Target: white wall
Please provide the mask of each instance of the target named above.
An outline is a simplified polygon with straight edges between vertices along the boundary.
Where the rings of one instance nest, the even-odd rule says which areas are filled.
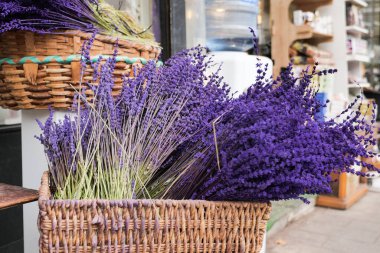
[[[186,48],[191,48],[199,45],[206,46],[206,25],[205,21],[206,17],[205,2],[204,0],[185,0],[186,14]]]
[[[346,40],[347,36],[346,31],[346,2],[342,0],[336,0],[332,2],[332,5],[325,6],[320,8],[321,16],[326,15],[333,17],[333,41],[328,43],[321,44],[320,47],[327,50],[333,54],[333,59],[335,63],[338,70],[335,76],[334,86],[332,90],[334,95],[342,94],[346,98],[348,98],[348,71],[346,51]]]
[[[36,122],[37,118],[43,121],[45,121],[49,114],[48,110],[23,110],[22,113],[21,127],[22,135],[22,165],[23,187],[35,189],[39,189],[40,182],[43,171],[47,170],[47,164],[42,145],[39,142],[34,136],[41,132]],[[36,201],[23,206],[24,236],[24,253],[31,253],[38,252],[38,245],[39,233],[37,227],[38,205]]]
[[[49,110],[23,110],[21,113],[22,148],[22,165],[23,187],[34,189],[39,189],[42,173],[48,169],[47,162],[43,147],[35,137],[41,133],[41,131],[35,119],[38,119],[44,123],[49,115]],[[38,252],[38,244],[39,234],[37,225],[38,209],[38,202],[33,202],[24,205],[23,208],[24,234],[24,252],[29,253]],[[55,111],[54,116],[54,121],[62,120],[67,111]]]

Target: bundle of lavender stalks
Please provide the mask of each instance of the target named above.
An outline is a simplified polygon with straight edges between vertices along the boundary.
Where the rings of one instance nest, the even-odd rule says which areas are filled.
[[[263,201],[287,199],[303,199],[304,194],[330,193],[331,173],[352,173],[363,176],[380,172],[377,168],[361,161],[358,157],[372,157],[377,156],[366,147],[375,144],[370,122],[357,110],[362,100],[359,96],[347,109],[333,119],[317,120],[315,116],[325,105],[316,98],[317,88],[312,84],[313,76],[334,74],[335,70],[316,71],[316,66],[304,71],[300,77],[293,76],[291,64],[276,80],[265,80],[266,65],[252,66],[252,70],[257,69],[257,80],[243,95],[233,99],[218,70],[210,75],[205,75],[214,63],[205,56],[203,48],[198,47],[177,54],[157,69],[155,62],[148,62],[142,69],[137,69],[135,78],[124,77],[122,93],[114,99],[111,93],[114,83],[112,75],[115,65],[115,58],[108,58],[105,64],[93,63],[94,75],[97,85],[90,86],[95,94],[91,104],[87,102],[84,89],[78,90],[72,112],[59,121],[54,121],[54,111],[44,124],[39,122],[43,134],[36,136],[44,146],[48,161],[53,195],[57,199],[122,199],[151,198]],[[371,173],[363,173],[352,168],[357,165],[367,167]],[[84,51],[82,73],[90,60]],[[83,49],[87,52],[91,46],[91,40]]]
[[[67,30],[78,30],[91,33],[96,32],[145,43],[154,44],[154,38],[152,33],[146,29],[141,28],[132,17],[123,11],[117,10],[103,0],[2,0],[0,3],[0,33],[12,30],[23,30],[41,33],[58,33]]]

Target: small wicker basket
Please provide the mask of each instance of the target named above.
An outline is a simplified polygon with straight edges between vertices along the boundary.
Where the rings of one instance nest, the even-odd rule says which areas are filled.
[[[114,200],[51,200],[47,172],[45,172],[42,178],[39,201],[39,215],[38,224],[40,232],[40,252],[138,252],[177,252],[233,252],[258,253],[261,249],[271,208],[270,203],[222,202],[215,202],[191,200]]]
[[[72,104],[73,96],[78,89],[81,76],[81,66],[80,62],[82,45],[87,39],[91,38],[92,34],[75,31],[66,31],[59,34],[39,34],[27,31],[11,31],[0,34],[0,107],[15,109],[45,109],[50,106],[56,108],[69,108]],[[115,95],[119,93],[122,87],[122,75],[132,76],[134,72],[132,66],[144,64],[151,59],[157,59],[161,49],[152,42],[152,45],[145,45],[123,39],[101,35],[97,35],[90,52],[91,61],[95,61],[101,57],[105,59],[114,53],[116,41],[118,45],[118,52],[116,68],[114,72],[115,84],[113,90]],[[93,72],[92,66],[88,64],[82,80],[91,83]],[[90,100],[92,93],[89,88],[88,95]]]

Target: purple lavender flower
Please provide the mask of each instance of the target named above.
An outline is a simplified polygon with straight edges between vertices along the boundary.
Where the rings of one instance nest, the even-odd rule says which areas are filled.
[[[135,27],[130,20],[124,19],[122,14],[114,14],[118,10],[109,10],[112,8],[105,1],[91,0],[22,0],[2,0],[0,4],[0,33],[12,30],[26,30],[41,33],[49,33],[58,32],[64,30],[80,30],[86,32],[93,32],[97,31],[106,34],[114,34],[116,30],[119,35],[145,39],[152,39],[153,35],[141,28]]]
[[[118,185],[131,193],[121,197],[151,197],[151,192],[148,188],[158,176],[166,172],[165,166],[176,166],[172,162],[182,145],[195,141],[195,136],[203,136],[209,130],[210,122],[228,106],[230,100],[228,88],[221,83],[222,79],[216,75],[206,76],[204,70],[210,64],[202,53],[202,47],[182,52],[170,59],[163,67],[157,68],[155,61],[149,61],[145,66],[138,70],[134,78],[124,77],[123,88],[119,97],[114,98],[112,94],[114,68],[117,50],[113,56],[102,62],[99,72],[95,70],[94,77],[96,84],[92,87],[95,94],[91,104],[87,102],[83,91],[78,91],[73,108],[74,117],[58,122],[53,122],[53,110],[45,125],[40,124],[44,133],[38,138],[45,147],[52,177],[58,191],[63,192],[65,187],[78,184],[85,177],[89,177],[88,182],[96,182],[104,174],[123,173],[123,182]],[[91,40],[83,46],[83,57],[82,71],[88,62],[87,54],[91,46]],[[98,184],[95,189],[107,193],[114,190],[111,184]],[[70,189],[69,193],[78,191],[73,196],[85,199],[88,190]],[[198,149],[194,149],[192,153],[187,153],[188,159],[195,160]],[[66,182],[77,176],[79,181],[72,184]],[[98,196],[108,199],[109,195],[100,195]],[[126,182],[135,186],[125,187]],[[59,198],[68,196],[58,194]]]
[[[178,54],[167,61],[163,67],[157,68],[153,60],[137,71],[135,78],[124,77],[122,93],[115,100],[112,95],[113,80],[112,75],[115,65],[115,56],[107,59],[94,76],[96,83],[92,88],[95,95],[90,105],[82,92],[78,91],[74,117],[58,122],[53,122],[53,111],[44,125],[40,123],[43,133],[38,138],[44,146],[49,162],[49,167],[58,198],[155,198],[258,201],[266,201],[288,199],[303,199],[304,194],[330,193],[331,173],[351,173],[362,176],[368,174],[355,171],[353,167],[359,164],[379,174],[379,169],[358,159],[358,157],[370,158],[376,155],[366,148],[375,144],[372,128],[373,118],[369,121],[360,113],[361,100],[360,96],[334,119],[319,120],[316,116],[324,106],[316,97],[317,90],[311,86],[313,76],[331,74],[336,70],[317,71],[314,65],[310,73],[306,70],[300,78],[292,75],[292,65],[285,69],[276,80],[264,80],[268,66],[258,63],[258,73],[256,81],[243,95],[236,99],[230,99],[228,88],[218,72],[205,76],[206,71],[212,63],[203,53],[203,49],[198,47]],[[83,54],[85,59],[90,46],[85,46]]]
[[[181,190],[179,198],[191,198],[213,200],[223,200],[266,201],[297,198],[304,200],[302,194],[318,194],[331,192],[330,184],[331,180],[330,174],[347,172],[363,176],[368,174],[355,171],[352,166],[360,165],[368,168],[373,171],[380,172],[380,170],[359,160],[358,157],[371,157],[375,155],[366,149],[367,145],[375,145],[370,124],[355,107],[359,98],[355,101],[336,119],[321,121],[316,120],[316,115],[323,106],[316,98],[316,91],[311,88],[312,75],[334,73],[334,69],[317,74],[314,67],[311,75],[306,73],[300,78],[293,77],[291,65],[281,75],[278,80],[269,83],[258,81],[250,87],[248,91],[237,99],[229,112],[222,117],[217,125],[216,132],[218,143],[218,150],[213,149],[206,157],[205,167],[197,167],[181,177],[186,178],[196,179],[192,187],[187,186],[192,181],[178,180],[178,186],[172,188],[167,195],[171,197],[179,197],[174,191],[185,187],[188,191]],[[219,156],[221,160],[220,169],[214,156]],[[212,132],[208,138],[212,142]],[[260,71],[259,74],[265,75],[265,71]]]

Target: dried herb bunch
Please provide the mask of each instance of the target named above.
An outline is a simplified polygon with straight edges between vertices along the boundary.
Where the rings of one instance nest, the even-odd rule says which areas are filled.
[[[157,68],[154,61],[139,69],[134,79],[125,78],[123,92],[115,100],[112,96],[114,58],[109,58],[104,65],[92,67],[100,70],[93,75],[99,84],[92,87],[95,94],[92,104],[87,103],[83,91],[78,91],[77,106],[72,116],[67,116],[61,121],[53,121],[53,111],[45,124],[39,123],[43,131],[38,138],[44,146],[48,159],[52,181],[56,187],[55,197],[81,199],[102,198],[109,199],[132,198],[152,198],[265,201],[302,198],[303,194],[330,193],[331,173],[352,173],[363,176],[368,174],[353,170],[353,166],[361,165],[375,172],[380,172],[377,168],[363,162],[357,157],[371,157],[376,156],[367,147],[375,144],[371,125],[375,120],[368,122],[357,108],[361,101],[360,96],[343,112],[332,119],[318,120],[316,116],[323,106],[315,96],[318,91],[312,83],[313,76],[333,74],[336,70],[317,71],[315,66],[309,71],[304,71],[300,77],[293,76],[291,64],[276,80],[264,80],[267,67],[259,62],[256,82],[240,97],[232,99],[226,86],[217,72],[208,76],[204,75],[213,63],[204,54],[201,47],[181,52],[167,61],[164,66]],[[90,43],[84,47],[84,61],[88,60]]]
[[[258,78],[255,84],[249,88],[247,92],[237,99],[229,112],[224,114],[219,120],[216,129],[220,162],[220,167],[215,159],[210,159],[203,171],[209,171],[206,177],[202,176],[202,182],[180,197],[213,200],[227,200],[266,201],[299,198],[307,202],[302,194],[313,194],[330,193],[331,173],[341,173],[346,172],[355,174],[359,176],[366,176],[370,174],[352,169],[357,165],[365,167],[374,172],[380,171],[372,165],[364,162],[360,158],[377,156],[367,148],[376,144],[373,134],[372,125],[375,115],[375,107],[368,105],[366,110],[371,110],[373,117],[369,122],[359,110],[362,98],[358,97],[339,115],[334,118],[321,121],[317,119],[317,113],[327,104],[321,104],[316,95],[318,91],[312,84],[313,76],[333,74],[336,70],[325,70],[317,73],[315,65],[310,73],[307,69],[300,77],[294,77],[291,64],[276,81],[264,81],[266,66],[258,65]]]
[[[45,147],[52,179],[56,189],[55,197],[60,198],[76,198],[80,199],[95,198],[115,199],[128,198],[150,198],[151,194],[146,187],[148,183],[179,147],[195,136],[200,136],[207,131],[207,124],[221,112],[229,103],[228,91],[216,73],[208,77],[204,73],[210,63],[201,52],[201,48],[182,52],[166,62],[165,66],[157,68],[154,61],[149,62],[137,73],[135,78],[125,78],[121,95],[114,100],[112,93],[113,80],[112,75],[115,64],[115,58],[109,58],[105,64],[93,63],[93,69],[101,69],[93,75],[98,84],[92,87],[95,95],[92,105],[85,101],[84,90],[78,92],[74,115],[65,117],[62,121],[55,122],[53,110],[45,124],[39,123],[43,132],[38,138]],[[197,160],[195,153],[203,152],[194,148],[193,152],[181,154],[179,170],[189,166]],[[91,46],[87,45],[83,51],[88,51]],[[88,59],[88,54],[84,53],[84,58]]]
[[[2,0],[0,3],[0,33],[12,30],[24,30],[41,33],[49,33],[58,32],[64,30],[80,30],[86,32],[92,32],[96,31],[103,34],[121,37],[126,37],[129,39],[136,39],[140,41],[149,40],[153,40],[153,34],[149,31],[140,27],[127,13],[115,9],[103,0],[9,0]]]

